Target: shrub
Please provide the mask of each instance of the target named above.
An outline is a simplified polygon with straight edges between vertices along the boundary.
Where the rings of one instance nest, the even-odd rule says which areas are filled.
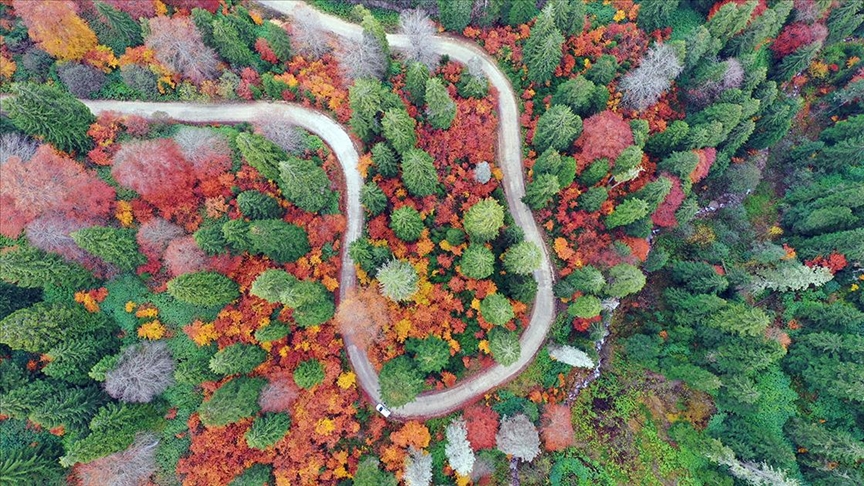
[[[212,271],[207,271],[181,275],[169,281],[167,285],[168,292],[172,297],[189,304],[203,306],[222,306],[239,297],[238,285],[226,276]]]
[[[199,416],[203,424],[208,427],[220,427],[252,416],[259,411],[258,397],[267,380],[261,378],[237,377],[222,384],[209,399],[201,404],[198,409]]]

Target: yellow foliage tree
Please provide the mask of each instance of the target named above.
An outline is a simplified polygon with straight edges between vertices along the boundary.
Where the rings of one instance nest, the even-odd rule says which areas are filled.
[[[28,29],[29,36],[45,51],[52,56],[61,60],[77,60],[81,59],[98,44],[97,37],[84,20],[77,15],[77,4],[70,0],[54,0],[50,1],[34,0],[13,0],[13,6],[16,13],[21,17]]]

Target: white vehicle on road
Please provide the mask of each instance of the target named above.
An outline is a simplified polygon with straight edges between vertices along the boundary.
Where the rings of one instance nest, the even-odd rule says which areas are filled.
[[[386,418],[390,416],[392,412],[391,411],[390,409],[386,407],[383,403],[378,403],[375,408],[380,414]]]

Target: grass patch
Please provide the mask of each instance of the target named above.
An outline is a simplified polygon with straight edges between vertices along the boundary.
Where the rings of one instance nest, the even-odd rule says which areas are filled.
[[[357,19],[354,18],[353,13],[354,5],[342,2],[338,0],[308,0],[307,3],[320,10],[327,13],[344,19],[353,23],[357,23]],[[399,24],[399,12],[393,10],[376,7],[367,7],[375,18],[379,21],[384,28],[389,31],[397,31]]]

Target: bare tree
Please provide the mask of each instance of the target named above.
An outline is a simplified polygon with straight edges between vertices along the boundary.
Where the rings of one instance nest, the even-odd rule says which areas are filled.
[[[316,13],[306,7],[297,9],[291,28],[292,32],[292,45],[297,53],[304,57],[316,59],[329,52],[331,48],[328,43],[327,35],[321,27],[320,22]]]
[[[416,10],[407,10],[402,12],[399,17],[401,33],[408,37],[411,46],[404,52],[407,58],[424,64],[431,70],[437,66],[440,57],[433,45],[436,29],[426,12],[418,9]]]
[[[271,113],[257,118],[253,122],[256,133],[265,137],[280,147],[287,152],[295,154],[300,154],[305,148],[305,135],[303,130],[290,121],[282,111],[275,114]]]
[[[136,240],[142,252],[149,255],[160,256],[171,241],[184,235],[185,233],[181,227],[162,218],[157,217],[151,219],[140,226],[136,236]]]
[[[370,33],[364,30],[360,43],[345,41],[341,42],[339,48],[339,59],[345,75],[353,79],[366,78],[382,79],[387,67],[387,60],[384,52],[378,40]]]
[[[0,135],[0,164],[2,164],[12,157],[17,157],[26,162],[34,155],[39,144],[34,140],[18,132],[10,132]]]
[[[445,447],[445,453],[450,465],[459,475],[467,477],[471,474],[475,464],[475,455],[467,438],[467,427],[463,417],[459,417],[451,422],[447,427],[445,431],[447,440]]]
[[[669,89],[673,81],[681,72],[683,67],[674,48],[666,44],[657,44],[649,50],[643,58],[638,68],[625,75],[620,82],[620,88],[624,93],[622,102],[627,106],[638,110],[642,110],[655,103],[665,91]]]
[[[210,128],[184,126],[177,131],[173,137],[185,159],[193,165],[196,174],[203,179],[217,176],[231,167],[231,149],[225,136]]]
[[[405,465],[403,477],[406,486],[427,486],[431,484],[432,480],[432,456],[423,450],[419,450],[411,446],[408,454],[405,458]]]
[[[518,414],[511,417],[504,417],[501,421],[499,430],[496,436],[497,446],[499,450],[516,458],[529,462],[539,455],[540,451],[540,440],[538,432],[533,423],[523,414]]]
[[[144,483],[156,470],[156,454],[159,443],[158,437],[150,433],[145,433],[138,436],[135,440],[126,450],[109,455],[78,467],[76,472],[83,486],[138,486]]]
[[[259,397],[258,402],[262,412],[285,412],[290,411],[292,405],[299,395],[299,389],[294,382],[290,375],[284,374],[278,374],[269,378],[269,382],[263,389]]]
[[[201,35],[189,17],[165,17],[161,16],[149,20],[150,33],[145,40],[145,45],[149,48],[154,50],[156,59],[175,72],[179,73],[197,84],[204,80],[214,78],[217,72],[218,58],[215,51],[204,44]]]
[[[166,344],[162,341],[142,343],[128,347],[123,352],[115,368],[106,373],[105,386],[106,392],[112,397],[125,402],[149,402],[166,389],[173,383],[174,360]]]

